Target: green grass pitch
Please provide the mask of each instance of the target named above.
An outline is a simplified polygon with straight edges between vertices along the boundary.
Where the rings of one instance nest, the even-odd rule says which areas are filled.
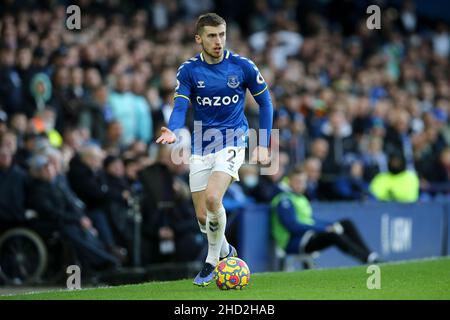
[[[69,299],[84,299],[93,300],[116,299],[155,299],[170,300],[174,299],[187,300],[215,299],[226,300],[255,300],[264,299],[268,300],[307,299],[443,299],[450,300],[450,258],[440,258],[408,262],[380,264],[381,276],[381,288],[369,290],[367,286],[367,280],[370,275],[367,271],[367,266],[331,269],[322,269],[294,272],[257,273],[252,275],[248,287],[243,290],[220,291],[214,283],[204,288],[195,287],[192,283],[192,279],[163,282],[150,282],[141,284],[70,291],[65,290],[50,292],[34,293],[10,296],[0,296],[0,299],[48,299],[52,300]]]

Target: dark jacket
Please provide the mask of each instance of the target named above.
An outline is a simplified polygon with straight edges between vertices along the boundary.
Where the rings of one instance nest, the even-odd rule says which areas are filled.
[[[23,111],[22,109],[23,103],[23,86],[19,74],[16,69],[12,66],[0,65],[0,105],[2,105],[7,113],[10,114]]]
[[[91,133],[91,138],[95,140],[99,143],[104,144],[106,137],[106,130],[109,120],[110,122],[109,116],[112,116],[107,112],[112,112],[109,105],[102,106],[94,101],[87,101],[89,102],[80,105],[81,109],[79,112],[79,125],[84,128],[88,128]]]
[[[271,201],[276,195],[282,191],[278,183],[272,181],[266,176],[263,175],[259,177],[259,181],[257,185],[253,188],[247,187],[244,183],[240,183],[245,194],[251,197],[257,202],[263,203],[267,203]]]
[[[27,175],[24,171],[17,166],[14,165],[7,170],[3,171],[0,170],[0,221],[10,221],[19,222],[25,220],[25,202],[27,183],[28,180]]]
[[[139,174],[139,178],[142,183],[143,189],[142,209],[143,221],[143,232],[148,237],[158,238],[158,229],[163,226],[168,226],[172,228],[176,234],[179,234],[198,231],[198,226],[195,222],[195,215],[191,201],[186,201],[176,193],[173,187],[175,177],[170,171],[168,167],[160,163],[156,163],[142,170]]]
[[[329,147],[329,152],[326,158],[322,163],[322,172],[323,176],[327,176],[332,179],[341,173],[342,168],[341,166],[345,155],[349,153],[356,153],[356,148],[357,144],[353,136],[341,137],[336,137],[332,135],[321,135],[328,143]]]
[[[122,195],[124,191],[130,191],[130,188],[126,179],[124,178],[120,178],[107,174],[106,175],[106,181],[108,188],[108,193],[110,197],[110,199],[114,202],[124,206],[127,206],[128,204],[126,200]]]
[[[87,211],[98,210],[106,210],[110,196],[109,191],[103,171],[95,172],[82,162],[79,156],[77,155],[70,161],[70,168],[67,176],[71,187],[78,197],[85,203]]]
[[[76,204],[67,195],[59,186],[57,183],[52,183],[36,178],[31,181],[30,188],[30,193],[28,199],[28,204],[30,208],[35,210],[38,214],[40,219],[42,219],[62,224],[66,224],[70,223],[79,224],[80,220],[84,215],[84,214]]]

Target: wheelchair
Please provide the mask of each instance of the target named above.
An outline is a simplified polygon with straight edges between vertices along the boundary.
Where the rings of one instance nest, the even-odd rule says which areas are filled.
[[[3,227],[0,231],[0,282],[9,285],[33,285],[47,283],[57,283],[63,281],[65,274],[64,266],[70,264],[74,256],[71,248],[63,241],[58,231],[53,231],[48,234],[43,234],[29,222],[21,224],[17,224],[8,228]]]

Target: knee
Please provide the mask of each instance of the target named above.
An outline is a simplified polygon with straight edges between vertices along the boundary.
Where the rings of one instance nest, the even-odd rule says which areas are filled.
[[[216,211],[221,207],[221,200],[220,196],[216,193],[215,192],[211,192],[206,194],[206,199],[205,197],[206,203],[206,209],[211,212],[215,212]]]
[[[328,233],[327,235],[329,239],[330,240],[334,243],[338,242],[341,239],[341,235],[338,234],[334,232],[330,232],[332,233]]]
[[[206,209],[202,210],[198,210],[196,213],[197,219],[201,224],[205,225],[206,223]]]

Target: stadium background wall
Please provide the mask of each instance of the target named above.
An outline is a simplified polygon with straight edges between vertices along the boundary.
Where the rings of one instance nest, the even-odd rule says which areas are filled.
[[[316,218],[331,221],[348,218],[353,221],[371,248],[379,253],[384,261],[392,261],[423,258],[448,255],[448,249],[450,245],[450,235],[449,203],[444,202],[434,202],[430,203],[403,204],[389,203],[312,203]],[[254,205],[246,207],[239,217],[239,254],[248,264],[253,273],[273,270],[275,264],[273,250],[267,250],[274,247],[270,235],[270,218],[269,207],[265,205]],[[315,261],[318,268],[325,268],[357,265],[358,262],[340,252],[334,248],[323,250]]]

